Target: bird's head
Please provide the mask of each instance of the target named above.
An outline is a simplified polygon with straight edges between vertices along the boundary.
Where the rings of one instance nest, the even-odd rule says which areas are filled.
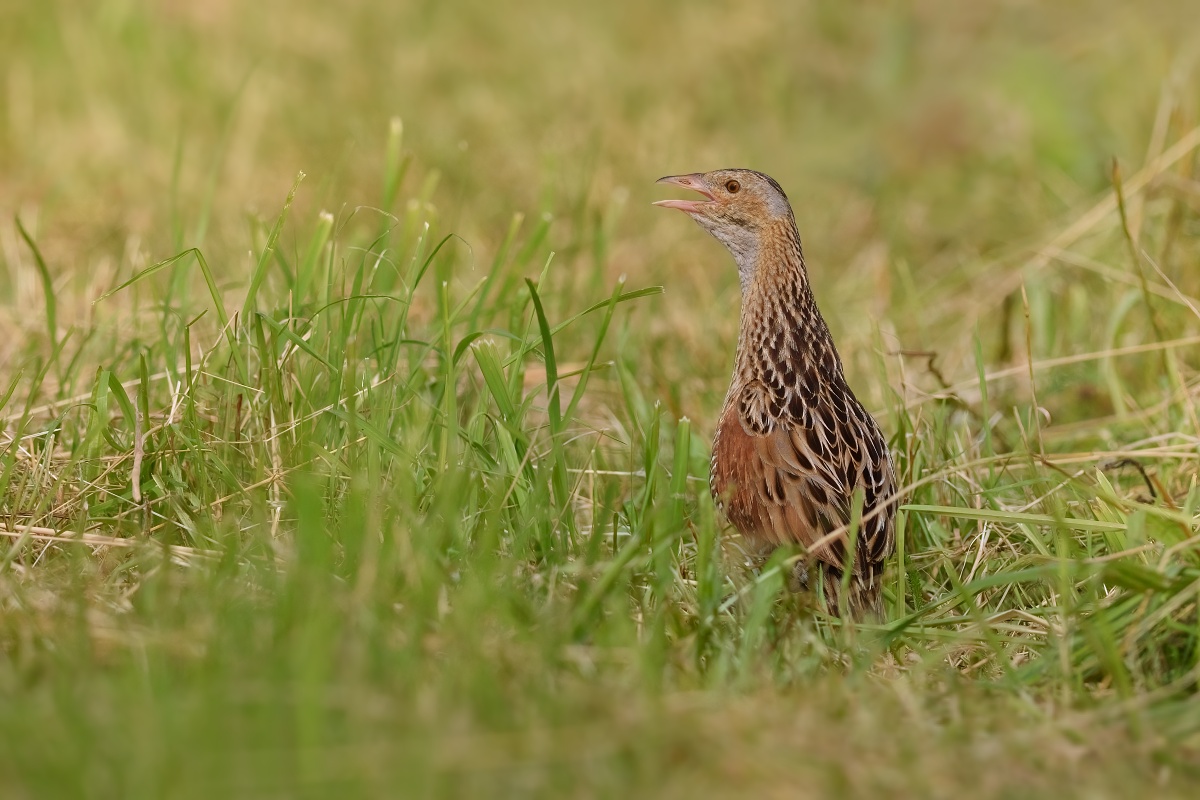
[[[765,174],[750,169],[722,169],[709,172],[663,177],[656,182],[676,185],[701,193],[703,200],[660,200],[654,205],[683,211],[728,248],[737,262],[744,281],[752,273],[766,239],[795,226],[794,217],[787,197],[777,182]]]

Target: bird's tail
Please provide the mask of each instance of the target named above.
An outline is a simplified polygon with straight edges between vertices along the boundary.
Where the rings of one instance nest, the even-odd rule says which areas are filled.
[[[847,585],[843,586],[843,570],[828,564],[821,564],[821,572],[825,599],[829,613],[835,616],[848,616],[854,620],[873,619],[883,619],[882,578],[883,564],[865,564],[851,576]]]

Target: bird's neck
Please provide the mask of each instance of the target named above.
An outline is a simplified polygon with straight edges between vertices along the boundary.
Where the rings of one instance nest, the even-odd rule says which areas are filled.
[[[833,380],[841,380],[843,372],[841,362],[833,346],[828,328],[817,306],[810,286],[799,237],[794,222],[789,220],[761,238],[756,260],[751,269],[738,268],[742,278],[742,303],[738,349],[735,365],[734,384],[764,378],[774,373],[810,373],[815,370]]]

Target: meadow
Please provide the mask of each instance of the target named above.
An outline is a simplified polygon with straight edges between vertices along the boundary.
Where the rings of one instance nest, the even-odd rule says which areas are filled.
[[[0,793],[5,797],[1197,797],[1200,780],[1200,36],[1191,2],[682,2],[644,3],[96,0],[0,1]],[[706,489],[710,437],[728,380],[738,321],[737,274],[726,252],[680,214],[653,208],[660,176],[730,166],[758,168],[780,181],[793,202],[815,290],[857,392],[889,436],[903,495],[882,620],[842,624],[784,588],[788,551],[758,562],[717,516]]]

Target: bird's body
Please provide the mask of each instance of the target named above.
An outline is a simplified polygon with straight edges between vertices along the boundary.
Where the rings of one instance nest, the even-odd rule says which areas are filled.
[[[683,210],[730,250],[738,264],[742,295],[741,323],[732,381],[716,426],[710,473],[710,492],[730,523],[751,542],[765,551],[792,542],[804,546],[820,573],[829,611],[857,616],[879,611],[883,563],[894,547],[895,480],[886,442],[874,419],[860,404],[845,380],[841,360],[812,293],[791,208],[779,184],[761,173],[738,169],[661,179],[702,192],[708,201],[663,201],[658,204]],[[847,558],[847,532],[858,501],[861,513],[852,560]],[[795,574],[797,584],[807,584],[808,567],[802,561]],[[847,562],[852,562],[845,597],[842,591]]]

